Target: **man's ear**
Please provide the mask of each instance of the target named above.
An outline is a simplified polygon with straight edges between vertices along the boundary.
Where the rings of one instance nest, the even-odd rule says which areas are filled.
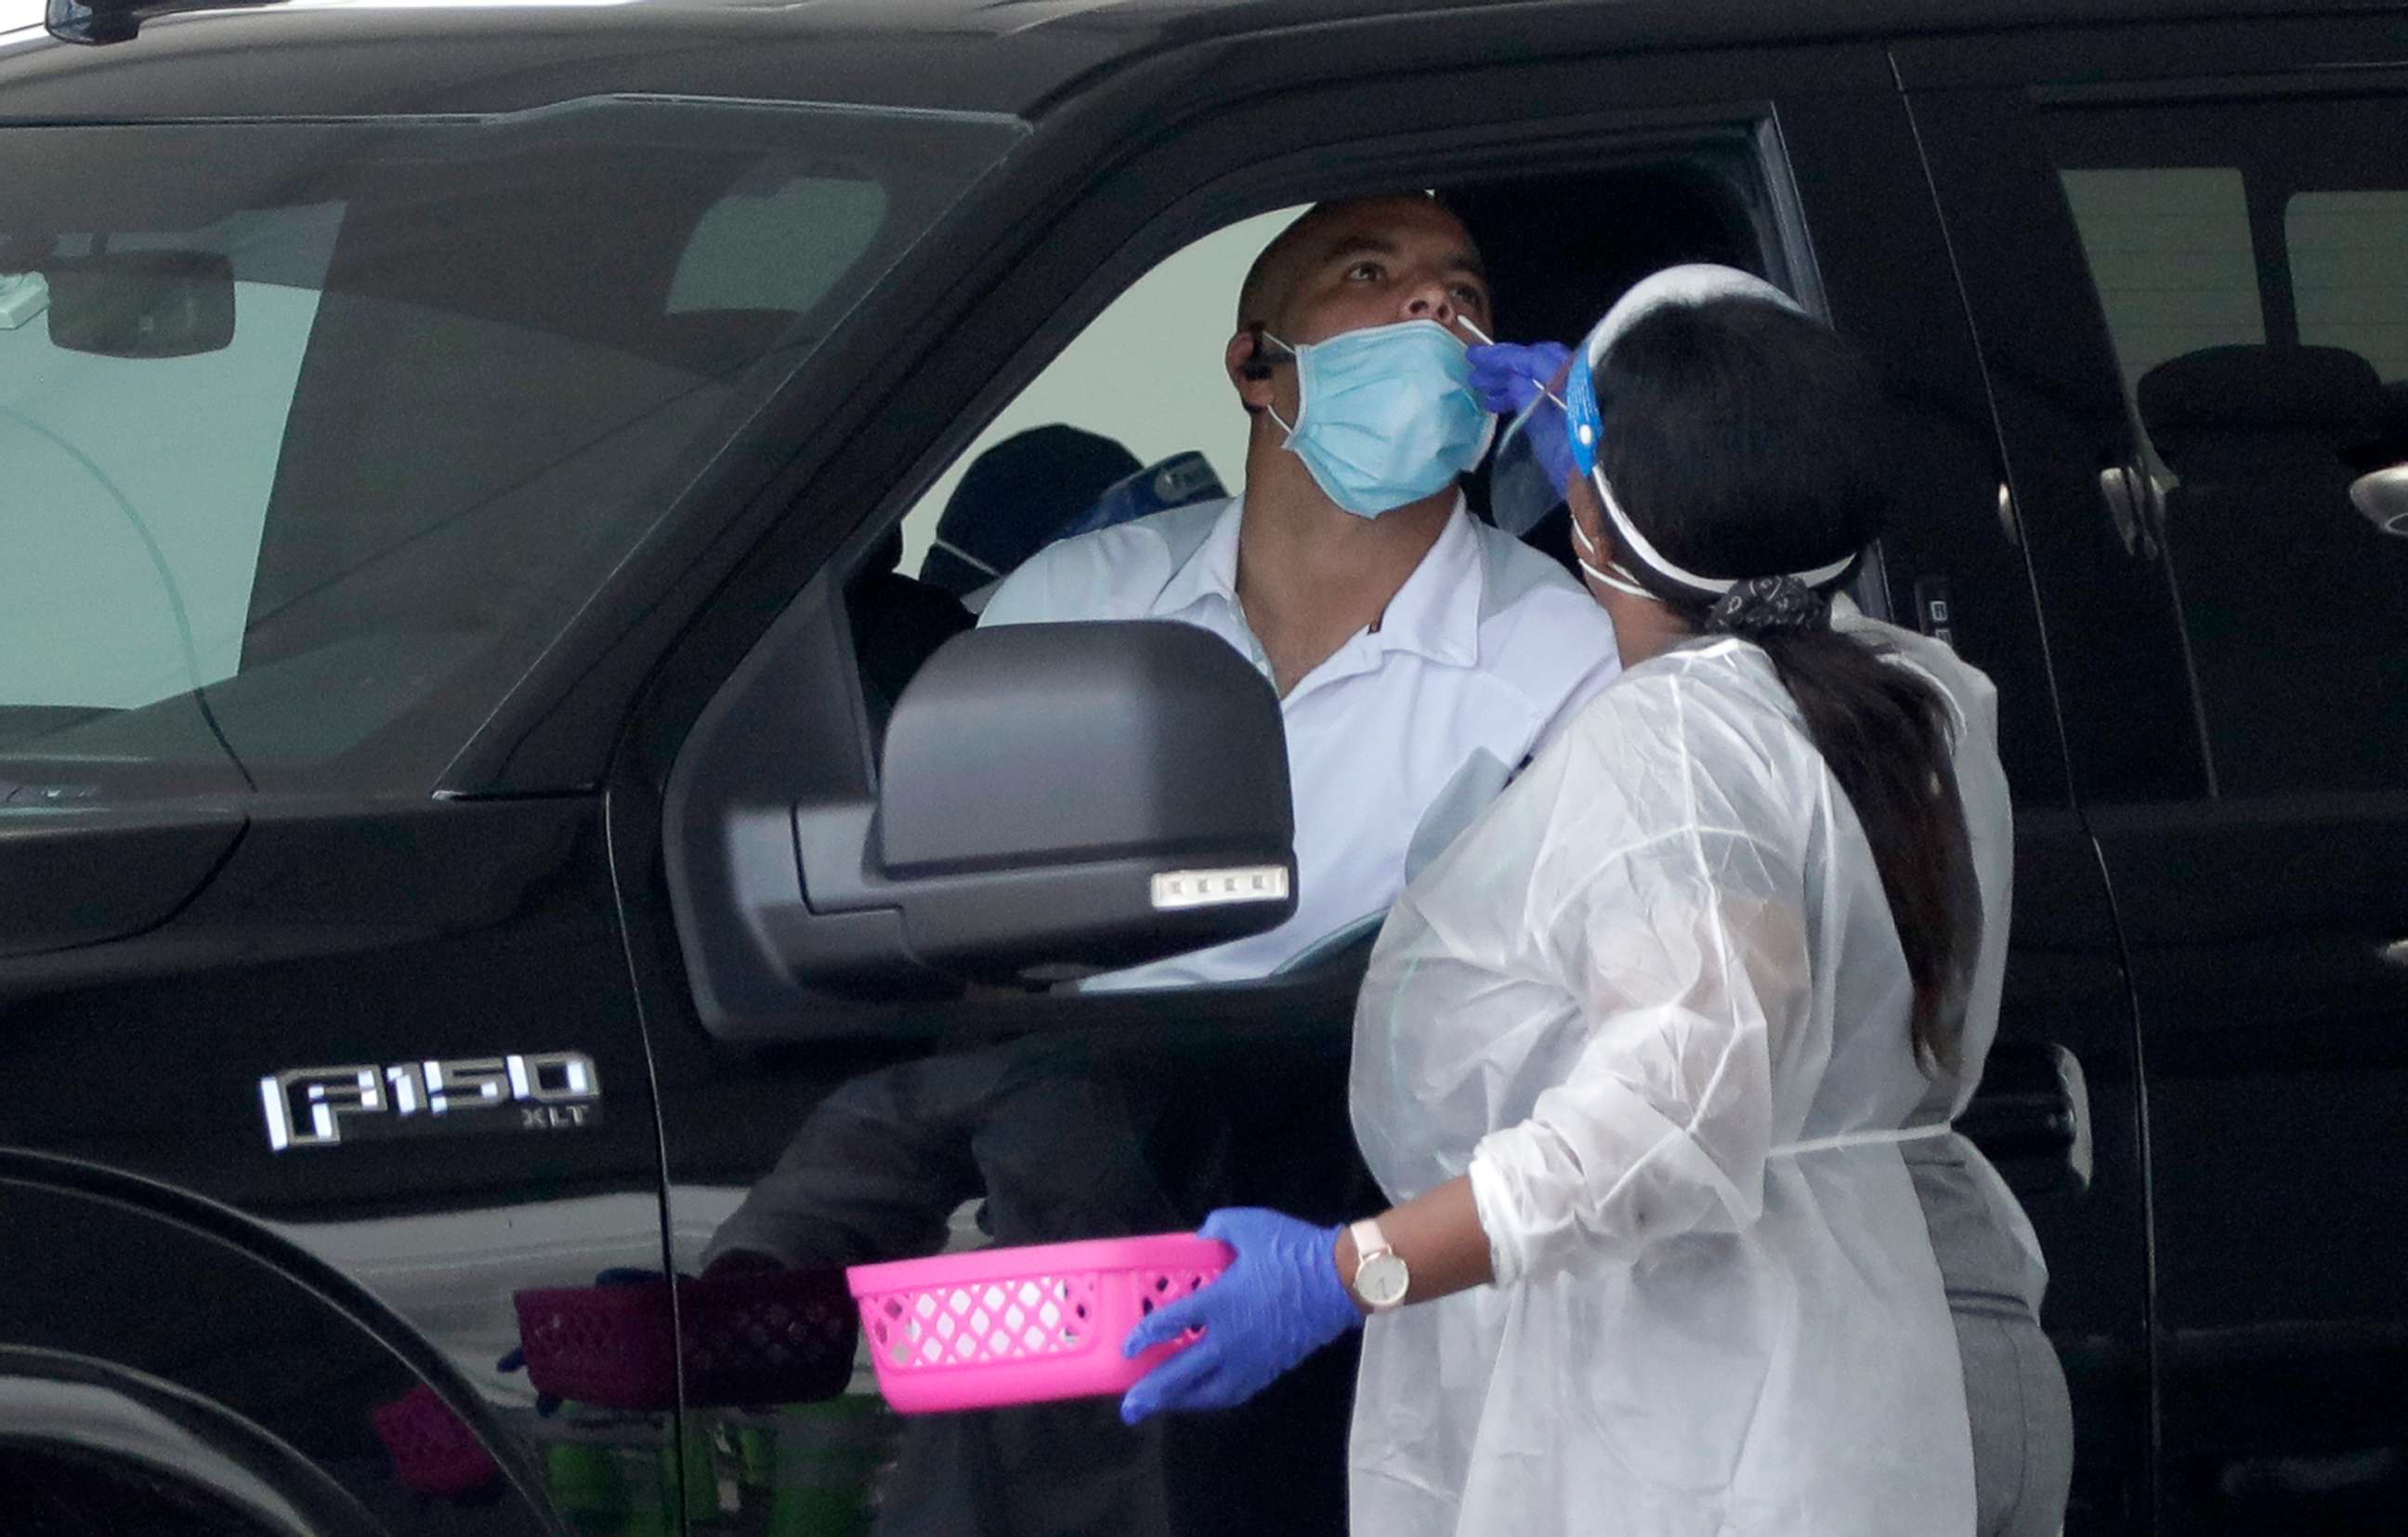
[[[1244,327],[1232,335],[1225,351],[1225,362],[1227,373],[1247,411],[1258,414],[1272,403],[1273,368],[1263,353],[1263,341],[1259,325]]]

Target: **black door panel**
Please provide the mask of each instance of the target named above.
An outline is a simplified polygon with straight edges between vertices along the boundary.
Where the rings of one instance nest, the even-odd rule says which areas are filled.
[[[1873,132],[1874,121],[1826,97],[1782,103],[1781,134],[1801,164],[1802,194],[1837,323],[1874,347],[1919,413],[1918,496],[1883,537],[1880,562],[1893,618],[1928,633],[1944,625],[1959,652],[1988,673],[1999,689],[2000,740],[2014,805],[2015,858],[2010,948],[1999,1034],[1984,1085],[1961,1122],[2024,1201],[2050,1271],[2042,1316],[2064,1365],[2074,1409],[2076,1451],[2068,1532],[2135,1531],[2146,1521],[2150,1422],[2145,1202],[2137,1041],[2104,882],[2094,845],[2069,806],[2060,710],[2071,708],[2052,686],[2028,565],[2041,557],[2001,515],[2000,441],[1994,425],[2010,409],[1984,378],[1922,163],[1909,136]],[[2075,1075],[2087,1118],[2087,1170],[2080,1168]],[[2036,1116],[2046,1131],[2038,1149],[2016,1131]],[[1925,606],[1934,590],[1947,594],[1944,619]]]
[[[298,1508],[343,1509],[302,1468],[260,1458],[257,1443],[280,1444],[350,1496],[355,1509],[392,1530],[436,1530],[498,1534],[546,1530],[529,1466],[458,1378],[419,1351],[405,1355],[406,1330],[380,1339],[376,1321],[306,1286],[290,1257],[256,1252],[177,1217],[173,1194],[152,1199],[127,1181],[111,1196],[48,1185],[36,1160],[0,1161],[0,1216],[10,1235],[11,1301],[0,1309],[0,1329],[13,1344],[0,1375],[0,1401],[46,1402],[32,1384],[108,1380],[125,1374],[166,1384],[212,1410],[186,1420],[198,1445],[251,1472]],[[469,1428],[494,1472],[470,1497],[446,1501],[438,1513],[408,1488],[406,1463],[380,1433],[378,1419],[423,1390],[431,1366],[438,1395],[424,1412]],[[31,1443],[62,1455],[108,1443],[68,1420]]]
[[[297,804],[262,796],[252,826],[212,881],[168,921],[133,939],[0,962],[0,1142],[23,1152],[7,1167],[12,1278],[0,1315],[0,1345],[61,1352],[107,1369],[155,1375],[299,1448],[391,1530],[534,1531],[565,1515],[606,1530],[674,1514],[679,1497],[666,1400],[647,1413],[540,1406],[527,1373],[495,1366],[521,1341],[514,1295],[530,1287],[590,1287],[600,1270],[660,1265],[658,1168],[647,1062],[632,1009],[594,800]],[[430,1062],[458,1069],[446,1114],[402,1110],[406,1085],[425,1090]],[[570,1096],[557,1054],[579,1053],[596,1095]],[[315,1069],[281,1086],[289,1145],[272,1142],[278,1074]],[[515,1055],[550,1099],[518,1094],[507,1063]],[[335,1142],[314,1138],[313,1113],[329,1105]],[[357,1070],[380,1085],[382,1105],[363,1103]]]
[[[2408,1509],[2408,1419],[2398,1386],[2408,1367],[2408,1314],[2400,1293],[2408,1196],[2389,1156],[2408,1136],[2408,976],[2387,952],[2408,929],[2408,797],[2282,808],[2255,803],[2099,812],[2100,840],[2115,869],[2147,1042],[2165,1401],[2170,1505],[2196,1530],[2253,1530],[2297,1513],[2327,1530],[2389,1530]]]
[[[2408,1369],[2401,1187],[2387,1152],[2408,1129],[2408,979],[2394,946],[2408,926],[2408,800],[2396,792],[2408,671],[2400,638],[2408,547],[2379,534],[2344,497],[2352,479],[2396,450],[2384,383],[2408,370],[2395,345],[2401,245],[2385,231],[2408,210],[2408,169],[2396,133],[2402,40],[2395,26],[2299,22],[2159,28],[2155,52],[2138,32],[2037,50],[1928,45],[1901,51],[1907,79],[1981,81],[1913,98],[1993,381],[2065,710],[2077,795],[2110,880],[2141,1025],[2148,1143],[2159,1530],[2395,1531],[2408,1516],[2408,1410],[2395,1385]]]
[[[2137,1054],[2129,999],[2094,845],[2072,813],[2018,805],[2013,939],[2000,1034],[1983,1085],[1959,1124],[1996,1163],[2034,1224],[2050,1273],[2042,1318],[2062,1360],[2074,1410],[2075,1459],[2067,1533],[2111,1533],[2147,1530],[2152,1372],[2148,1335],[2145,1171]]]
[[[210,877],[239,839],[244,823],[239,810],[185,805],[148,813],[115,806],[84,811],[19,813],[0,827],[0,957],[70,949],[142,931],[167,918]]]

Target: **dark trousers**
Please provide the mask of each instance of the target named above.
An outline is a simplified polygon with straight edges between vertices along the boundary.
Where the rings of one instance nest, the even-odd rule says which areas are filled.
[[[982,1225],[1006,1246],[1193,1228],[1226,1187],[1226,1135],[1211,1103],[1157,1054],[1124,1043],[1071,1035],[1031,1039],[908,1062],[852,1080],[817,1106],[780,1158],[713,1239],[710,1257],[749,1249],[801,1269],[921,1257],[943,1248],[951,1212],[983,1196]],[[877,1530],[887,1537],[1050,1537],[1069,1533],[1140,1537],[1171,1532],[1161,1424],[1125,1428],[1111,1401],[1086,1401],[910,1419]]]

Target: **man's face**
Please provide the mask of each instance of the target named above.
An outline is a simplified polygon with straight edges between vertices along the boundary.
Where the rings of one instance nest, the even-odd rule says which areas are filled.
[[[1478,339],[1458,323],[1468,318],[1484,333],[1490,330],[1489,299],[1483,264],[1469,234],[1455,218],[1431,199],[1385,197],[1324,209],[1296,252],[1275,310],[1265,318],[1272,334],[1296,345],[1316,342],[1349,331],[1414,320],[1435,320],[1469,342]]]
[[[1469,233],[1455,217],[1430,198],[1405,196],[1324,205],[1306,216],[1268,257],[1258,294],[1250,292],[1226,355],[1230,379],[1250,409],[1268,409],[1293,422],[1297,409],[1296,369],[1281,366],[1258,380],[1245,377],[1243,367],[1257,356],[1253,326],[1257,323],[1273,338],[1301,347],[1350,331],[1417,320],[1433,320],[1469,343],[1479,339],[1463,323],[1492,333],[1489,295],[1481,259]],[[1265,343],[1260,356],[1277,365],[1286,357],[1275,344]]]

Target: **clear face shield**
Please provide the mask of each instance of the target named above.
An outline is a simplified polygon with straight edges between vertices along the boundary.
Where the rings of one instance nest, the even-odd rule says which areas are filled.
[[[1564,487],[1555,484],[1526,429],[1535,412],[1562,410],[1561,405],[1542,395],[1503,426],[1499,433],[1489,478],[1489,501],[1493,523],[1502,531],[1518,539],[1526,535],[1566,500]]]

